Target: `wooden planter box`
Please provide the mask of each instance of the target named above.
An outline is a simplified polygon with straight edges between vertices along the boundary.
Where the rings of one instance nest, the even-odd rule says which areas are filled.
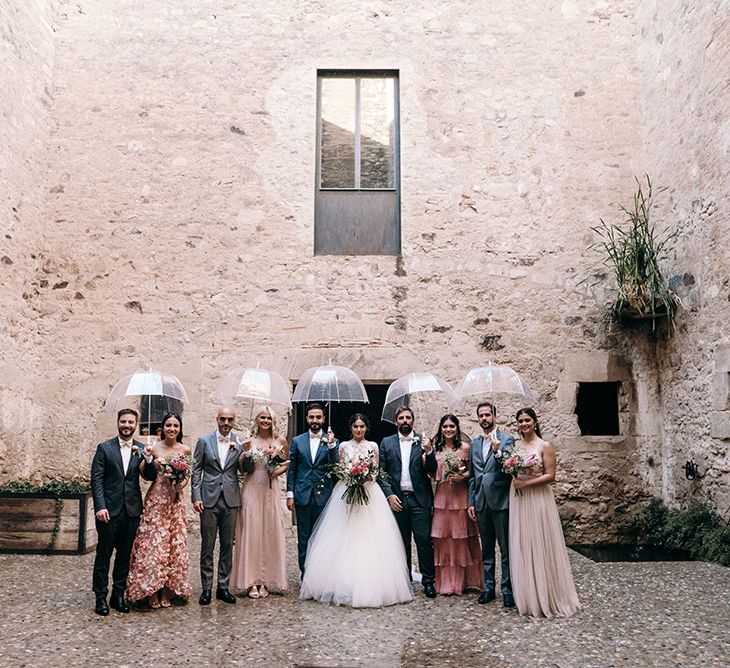
[[[97,541],[95,526],[95,517],[91,492],[54,494],[48,493],[22,493],[0,492],[0,553],[53,554],[86,554],[95,548]]]

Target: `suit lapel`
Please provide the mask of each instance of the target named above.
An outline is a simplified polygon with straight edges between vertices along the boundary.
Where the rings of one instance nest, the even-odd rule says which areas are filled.
[[[214,434],[208,439],[207,446],[209,451],[208,455],[211,460],[215,462],[216,466],[222,471],[223,469],[220,463],[218,448],[217,437],[216,433],[212,433]]]
[[[394,455],[393,459],[394,463],[393,478],[400,482],[402,471],[402,462],[400,446],[400,440],[397,434],[392,438],[394,439],[393,443]]]
[[[476,440],[477,441],[475,447],[476,451],[473,456],[477,464],[483,469],[485,464],[485,460],[483,454],[484,436],[478,436]]]
[[[116,463],[118,467],[120,473],[123,479],[125,476],[123,462],[121,454],[121,450],[119,438],[117,436],[111,444],[112,457]]]

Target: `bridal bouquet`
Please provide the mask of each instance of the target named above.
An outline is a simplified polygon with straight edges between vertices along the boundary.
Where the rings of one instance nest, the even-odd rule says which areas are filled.
[[[193,457],[176,453],[174,454],[159,458],[160,474],[172,483],[176,485],[180,485],[184,483],[191,474],[193,466]],[[176,488],[175,501],[179,501],[179,490]]]
[[[357,456],[351,460],[335,464],[331,471],[332,475],[345,483],[346,488],[341,498],[349,505],[365,505],[369,503],[369,496],[364,484],[369,481],[377,481],[384,478],[386,474],[379,469],[376,464],[374,453],[368,452]]]
[[[457,452],[450,450],[444,451],[441,461],[443,473],[443,479],[446,480],[450,475],[462,473],[466,470],[463,461]]]
[[[256,449],[253,454],[253,458],[255,462],[262,463],[267,469],[269,477],[269,487],[271,488],[271,481],[273,477],[274,470],[279,466],[287,461],[283,444],[275,441],[260,450]]]

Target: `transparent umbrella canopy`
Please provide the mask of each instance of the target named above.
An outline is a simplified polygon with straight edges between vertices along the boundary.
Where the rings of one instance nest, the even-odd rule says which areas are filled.
[[[218,388],[218,395],[222,402],[231,405],[244,414],[248,412],[249,423],[253,416],[254,406],[263,405],[286,412],[291,411],[291,393],[289,383],[278,373],[258,368],[236,368],[226,374]]]
[[[496,365],[488,362],[485,366],[471,369],[455,388],[451,405],[452,410],[463,408],[466,403],[477,401],[491,401],[497,404],[501,401],[509,400],[518,401],[524,404],[534,404],[536,400],[526,381],[518,372],[506,365]]]
[[[444,381],[430,372],[414,372],[401,377],[394,381],[389,387],[386,396],[382,416],[382,420],[395,424],[395,413],[400,406],[407,406],[413,410],[416,422],[426,430],[434,428],[440,417],[446,413],[452,400],[453,393],[451,387]]]
[[[329,417],[331,422],[331,402],[355,402],[370,403],[364,386],[359,377],[349,368],[329,364],[324,366],[310,368],[303,373],[292,395],[292,402],[325,402],[329,404]]]
[[[152,411],[152,396],[167,397],[187,404],[188,398],[184,387],[177,377],[173,375],[154,370],[140,370],[124,377],[113,387],[105,403],[105,410],[113,415],[131,399],[141,400],[144,396],[148,402],[147,409],[147,425],[149,434],[150,418]]]

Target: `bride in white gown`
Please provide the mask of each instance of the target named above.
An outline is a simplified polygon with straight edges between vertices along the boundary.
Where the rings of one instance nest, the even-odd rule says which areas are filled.
[[[340,480],[335,486],[328,502],[314,529],[308,545],[304,574],[301,586],[300,598],[356,607],[381,607],[412,600],[413,596],[402,539],[389,505],[379,485],[371,480],[364,485],[370,500],[366,505],[348,504],[342,497],[346,490],[345,484]],[[369,424],[366,415],[354,414],[350,420],[352,440],[341,443],[339,447],[340,463],[348,463],[362,456],[373,456],[377,465],[378,445],[365,439]]]

